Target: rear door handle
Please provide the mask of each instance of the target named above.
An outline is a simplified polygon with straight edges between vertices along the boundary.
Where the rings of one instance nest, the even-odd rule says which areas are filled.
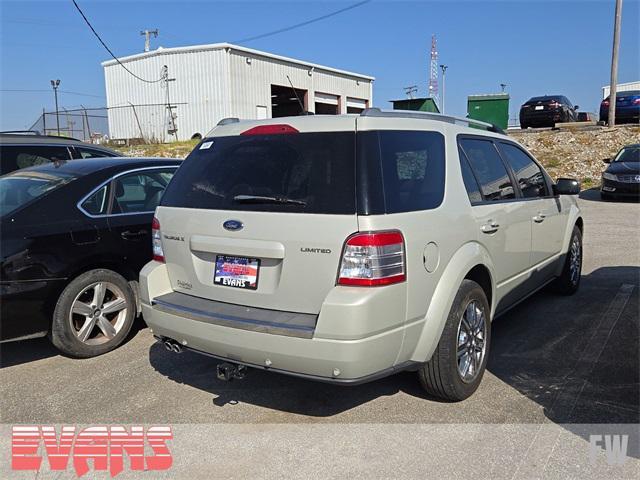
[[[544,221],[546,217],[546,214],[539,212],[538,215],[537,215],[533,217],[533,221],[537,223],[540,223]]]
[[[147,230],[140,230],[138,231],[125,231],[121,233],[121,237],[124,239],[136,239],[143,236],[147,234]]]
[[[481,229],[483,233],[488,233],[486,234],[494,233],[498,230],[500,226],[498,223],[494,221],[490,221],[490,222],[483,225],[482,225]]]

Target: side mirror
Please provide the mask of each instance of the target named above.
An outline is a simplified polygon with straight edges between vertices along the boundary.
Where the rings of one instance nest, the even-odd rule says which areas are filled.
[[[574,110],[578,110],[580,107],[577,105],[575,105],[574,108]]]
[[[556,195],[576,195],[580,193],[580,184],[577,179],[565,178],[559,178],[553,187],[554,193]]]
[[[607,163],[607,164],[611,163],[611,158],[604,158],[606,159],[602,159],[603,163]]]

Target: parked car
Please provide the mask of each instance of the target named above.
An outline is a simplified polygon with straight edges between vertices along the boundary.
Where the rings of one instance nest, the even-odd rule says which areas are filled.
[[[583,220],[574,196],[580,190],[577,181],[563,179],[554,184],[539,163],[523,148],[491,124],[433,114],[367,109],[358,116],[294,117],[260,121],[226,123],[217,127],[196,147],[177,172],[156,211],[153,229],[154,259],[140,272],[142,312],[157,338],[173,352],[189,349],[221,359],[218,378],[241,377],[248,366],[336,384],[358,384],[404,370],[415,370],[427,392],[452,400],[465,399],[478,387],[488,359],[491,320],[550,281],[561,293],[575,293],[580,283]]]
[[[616,97],[616,123],[640,123],[640,90],[634,90],[632,91],[625,91],[617,92]],[[600,103],[600,121],[608,123],[610,103],[610,96],[608,96]]]
[[[603,173],[602,177],[600,193],[603,200],[608,200],[619,197],[636,197],[640,196],[640,143],[624,146],[613,159],[604,159],[603,161],[609,165]]]
[[[150,238],[153,213],[165,188],[180,162],[176,160],[128,158],[98,158],[46,164],[17,170],[0,178],[0,342],[49,335],[54,345],[67,355],[78,357],[88,357],[104,353],[116,347],[125,339],[138,312],[136,285],[139,269],[152,258]]]
[[[567,97],[560,95],[550,95],[531,98],[521,106],[519,117],[522,130],[531,127],[543,128],[541,127],[554,127],[556,123],[569,122],[573,122],[578,121],[577,110],[579,106],[573,106]]]
[[[580,122],[595,122],[597,121],[594,113],[590,112],[577,112],[578,118],[577,116],[577,121]]]
[[[97,145],[90,144],[71,138],[37,134],[29,132],[23,133],[0,133],[0,176],[18,169],[55,161],[64,161],[85,158],[110,157],[120,157],[121,154],[113,150]]]

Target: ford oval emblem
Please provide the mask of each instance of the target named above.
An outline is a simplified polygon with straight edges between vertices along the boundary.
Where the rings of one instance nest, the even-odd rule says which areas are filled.
[[[241,221],[235,220],[228,220],[223,223],[223,226],[226,230],[231,231],[238,231],[242,229],[244,225]]]

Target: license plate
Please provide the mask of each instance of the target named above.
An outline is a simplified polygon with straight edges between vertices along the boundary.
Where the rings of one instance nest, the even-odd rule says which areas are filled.
[[[536,105],[535,110],[543,110],[544,108],[544,106],[540,105],[541,106],[537,106]]]
[[[257,288],[260,260],[255,258],[251,258],[221,255],[217,255],[216,259],[214,277],[214,284],[238,288],[256,290]]]

